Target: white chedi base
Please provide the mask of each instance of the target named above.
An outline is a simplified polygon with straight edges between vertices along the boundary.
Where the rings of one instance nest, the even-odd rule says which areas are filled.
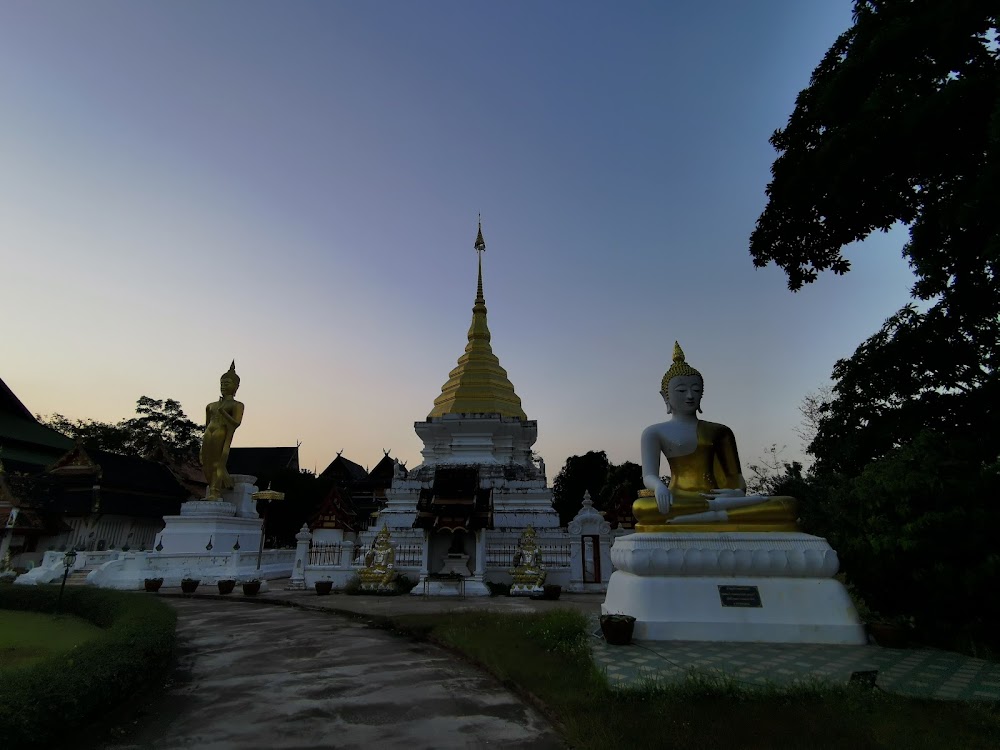
[[[835,552],[824,539],[796,532],[734,533],[641,533],[617,538],[610,554],[616,569],[610,579],[602,613],[624,613],[636,617],[635,639],[642,640],[742,641],[841,644],[865,644],[865,633],[845,587],[832,577],[840,565]]]

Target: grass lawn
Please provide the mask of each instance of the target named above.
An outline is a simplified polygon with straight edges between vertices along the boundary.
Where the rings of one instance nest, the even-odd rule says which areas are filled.
[[[69,615],[56,616],[44,613],[0,609],[0,667],[4,668],[30,665],[50,655],[69,650],[100,635],[102,629],[83,619]]]
[[[792,748],[964,748],[1000,748],[1000,706],[972,704],[909,699],[862,688],[819,684],[787,688],[750,688],[731,681],[692,676],[685,683],[649,685],[643,689],[613,690],[590,660],[586,619],[579,613],[563,610],[537,615],[509,615],[483,612],[401,616],[390,619],[394,629],[455,649],[497,676],[501,681],[542,705],[572,748],[582,748]]]

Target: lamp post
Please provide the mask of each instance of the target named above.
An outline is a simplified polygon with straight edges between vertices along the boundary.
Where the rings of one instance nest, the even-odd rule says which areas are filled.
[[[65,553],[63,562],[64,566],[64,573],[57,601],[56,614],[59,614],[61,610],[61,602],[69,571],[75,563],[77,556],[75,549],[71,548]]]
[[[272,490],[269,483],[268,489],[254,493],[251,496],[254,501],[267,501],[262,515],[261,532],[259,548],[256,568],[260,571],[264,545],[267,515],[271,502],[284,499],[284,493]]]

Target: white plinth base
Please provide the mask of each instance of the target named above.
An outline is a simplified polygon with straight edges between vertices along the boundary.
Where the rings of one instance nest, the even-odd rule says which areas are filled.
[[[846,588],[836,579],[792,577],[783,578],[696,576],[642,576],[618,570],[611,575],[602,613],[623,613],[636,617],[634,636],[637,640],[672,640],[807,643],[862,645],[868,641]],[[718,586],[756,586],[761,606],[725,606]]]
[[[234,516],[219,517],[183,515],[182,516],[164,516],[165,526],[160,535],[158,545],[162,545],[162,551],[166,553],[207,553],[206,547],[211,539],[212,549],[218,553],[231,552],[238,539],[241,553],[255,555],[260,545],[261,519],[242,518]]]
[[[420,596],[462,596],[469,597],[490,596],[489,590],[480,576],[469,576],[462,579],[424,579],[411,591],[411,595]]]
[[[468,565],[469,555],[450,553],[446,557],[443,565],[438,574],[445,575],[453,574],[468,578],[471,574]]]
[[[517,583],[511,585],[510,596],[529,596],[541,595],[544,593],[544,589],[540,586],[531,586],[524,584],[515,584]]]
[[[164,553],[229,553],[238,541],[242,554],[255,553],[259,548],[261,537],[261,520],[256,511],[252,495],[258,488],[254,485],[255,477],[247,475],[233,475],[234,489],[224,492],[221,500],[192,500],[181,504],[180,515],[163,517],[165,525],[158,542]],[[212,550],[205,549],[210,541]]]

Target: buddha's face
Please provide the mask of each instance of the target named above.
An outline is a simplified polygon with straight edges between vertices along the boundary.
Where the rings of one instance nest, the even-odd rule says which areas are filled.
[[[238,384],[234,379],[224,375],[221,379],[220,384],[221,392],[223,396],[234,396],[238,389]]]
[[[702,378],[696,375],[678,375],[669,380],[667,392],[662,394],[670,413],[688,416],[695,416],[700,409],[703,387]]]

